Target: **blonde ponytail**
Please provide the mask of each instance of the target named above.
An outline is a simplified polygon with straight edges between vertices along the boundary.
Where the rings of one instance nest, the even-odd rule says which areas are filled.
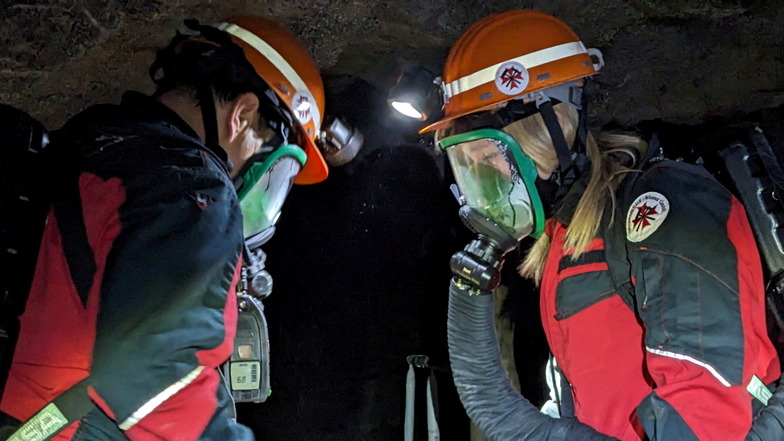
[[[634,151],[641,157],[647,148],[647,143],[639,137],[617,133],[603,133],[596,139],[589,133],[586,142],[586,151],[591,164],[591,174],[585,190],[576,207],[574,215],[567,229],[565,237],[564,250],[572,250],[572,259],[577,259],[588,247],[593,238],[597,235],[608,202],[615,208],[615,193],[625,174],[632,170],[622,163],[625,152]],[[557,167],[557,157],[542,117],[537,114],[506,126],[505,131],[515,138],[526,155],[530,157],[543,172],[548,173]],[[545,233],[533,246],[518,269],[521,275],[532,279],[538,284],[541,280],[543,266],[552,241]],[[572,144],[576,134],[578,114],[575,109],[564,104],[559,104],[554,107],[568,144]]]

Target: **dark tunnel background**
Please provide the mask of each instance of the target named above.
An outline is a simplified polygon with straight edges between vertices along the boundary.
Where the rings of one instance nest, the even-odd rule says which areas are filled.
[[[326,78],[328,114],[341,117],[365,135],[365,147],[350,164],[330,170],[330,176],[323,184],[294,187],[286,202],[275,235],[265,247],[267,266],[274,279],[273,294],[264,301],[270,336],[272,396],[264,403],[238,405],[239,420],[252,427],[259,440],[403,440],[407,355],[429,355],[431,369],[416,369],[415,440],[427,440],[425,405],[426,380],[432,369],[437,385],[436,403],[441,440],[470,440],[469,421],[456,394],[449,369],[446,332],[447,290],[450,277],[449,258],[473,238],[457,218],[458,205],[448,187],[453,181],[445,155],[436,155],[429,136],[417,136],[418,125],[393,113],[386,105],[386,94],[360,79],[342,76]],[[515,350],[523,394],[538,406],[546,400],[542,374],[548,353],[538,314],[538,299],[534,287],[514,273],[522,252],[512,252],[502,278],[510,293],[501,311],[515,321]]]
[[[365,82],[348,77],[327,78],[327,114],[339,116],[363,132],[366,145],[355,160],[341,168],[332,168],[328,180],[316,186],[295,186],[284,207],[275,235],[266,247],[268,269],[274,280],[273,294],[264,303],[270,331],[272,396],[264,403],[239,405],[240,420],[252,427],[260,440],[402,440],[407,355],[427,354],[438,382],[438,402],[444,439],[468,439],[468,424],[449,376],[445,326],[450,256],[469,239],[456,217],[457,205],[448,188],[444,157],[434,155],[429,143],[416,141],[416,129],[387,113],[384,96]],[[417,431],[424,430],[424,382],[429,372],[417,368]]]
[[[355,160],[340,168],[332,168],[328,181],[314,186],[295,186],[285,205],[274,237],[265,247],[268,268],[274,279],[273,294],[264,302],[270,333],[272,396],[264,403],[238,405],[239,420],[253,428],[258,439],[275,441],[292,440],[330,441],[335,440],[403,440],[407,355],[427,354],[437,382],[437,411],[442,440],[470,440],[469,422],[458,399],[449,371],[446,332],[447,287],[450,277],[449,258],[472,238],[457,217],[458,206],[449,190],[452,178],[445,156],[434,154],[429,138],[415,135],[418,127],[393,115],[386,106],[385,94],[362,80],[351,77],[327,77],[327,113],[341,117],[364,133],[366,145]],[[546,399],[543,374],[548,352],[538,313],[538,297],[534,286],[514,273],[526,247],[526,242],[507,256],[502,279],[509,293],[500,311],[514,322],[514,352],[523,395],[539,406]],[[760,121],[779,134],[784,110],[777,108],[691,126],[645,120],[631,129],[646,133],[658,133],[667,156],[692,162],[703,162],[721,179],[722,175],[716,152],[737,134],[740,120]],[[417,369],[415,441],[427,439],[424,391],[429,369]]]

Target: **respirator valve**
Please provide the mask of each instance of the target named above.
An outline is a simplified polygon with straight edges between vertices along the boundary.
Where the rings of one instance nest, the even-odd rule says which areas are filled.
[[[500,272],[504,262],[503,256],[517,246],[517,240],[496,223],[476,210],[467,205],[462,205],[459,211],[460,218],[467,227],[477,234],[477,238],[473,240],[461,251],[454,254],[450,261],[450,267],[455,277],[455,282],[461,284],[468,284],[475,290],[486,293],[493,290],[500,284],[501,276]]]
[[[266,254],[259,248],[246,251],[245,259],[246,263],[243,269],[245,281],[244,285],[249,295],[261,299],[265,298],[270,295],[272,291],[273,281],[271,276],[265,269]]]
[[[468,284],[480,291],[493,291],[500,283],[501,277],[500,270],[503,264],[503,253],[495,242],[483,235],[479,235],[476,239],[470,242],[465,249],[454,254],[450,261],[450,267],[455,277]]]

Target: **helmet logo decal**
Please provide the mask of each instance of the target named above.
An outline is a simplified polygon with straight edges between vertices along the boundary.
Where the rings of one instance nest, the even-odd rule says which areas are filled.
[[[631,205],[627,213],[626,220],[626,231],[627,239],[631,242],[640,242],[647,238],[657,230],[663,223],[669,212],[670,208],[669,202],[662,194],[655,192],[647,192],[638,197]]]
[[[309,92],[300,90],[294,96],[292,100],[292,107],[297,118],[302,125],[305,125],[312,120],[313,116],[312,112],[315,104],[313,99]]]
[[[515,95],[521,93],[527,88],[529,81],[529,74],[526,68],[520,63],[516,61],[509,61],[500,65],[496,71],[495,78],[495,84],[498,90],[507,95]]]

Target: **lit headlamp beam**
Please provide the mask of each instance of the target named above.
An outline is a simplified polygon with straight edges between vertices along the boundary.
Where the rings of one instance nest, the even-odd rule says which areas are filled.
[[[405,102],[396,101],[392,101],[391,106],[396,110],[402,114],[411,118],[422,120],[425,119],[422,113],[415,108],[411,103]]]

